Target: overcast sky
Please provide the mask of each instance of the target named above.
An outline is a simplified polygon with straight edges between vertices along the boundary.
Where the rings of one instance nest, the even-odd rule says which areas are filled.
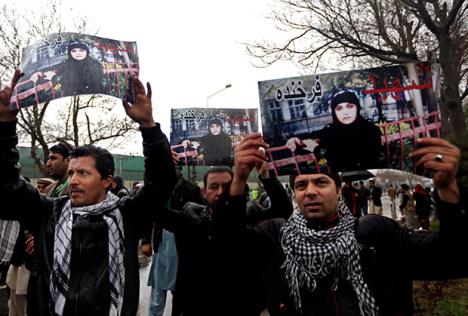
[[[63,7],[72,6],[79,15],[87,16],[90,20],[90,30],[98,30],[98,36],[120,40],[137,42],[141,71],[140,78],[144,81],[150,81],[153,88],[153,103],[156,111],[155,117],[161,124],[165,133],[169,138],[170,118],[170,109],[184,107],[205,107],[207,96],[221,89],[227,84],[231,83],[232,87],[212,97],[209,102],[210,107],[223,107],[256,108],[259,104],[257,82],[263,80],[274,79],[299,75],[299,70],[292,64],[284,63],[265,69],[260,69],[252,66],[253,58],[247,55],[243,42],[277,37],[271,21],[266,19],[272,4],[272,0],[239,0],[235,1],[217,0],[191,1],[192,0],[162,1],[80,0],[76,1],[62,0]],[[19,6],[35,6],[48,2],[31,0],[19,0],[15,3]],[[1,4],[7,0],[0,0]]]

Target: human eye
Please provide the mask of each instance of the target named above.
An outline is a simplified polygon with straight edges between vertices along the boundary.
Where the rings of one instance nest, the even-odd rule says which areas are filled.
[[[329,182],[325,179],[318,179],[316,182],[317,185],[322,187],[327,186]]]
[[[88,171],[84,169],[81,169],[77,171],[78,174],[83,177],[89,175],[89,172]]]
[[[335,109],[336,111],[340,111],[344,108],[340,105],[339,105],[338,106],[337,105]]]
[[[294,184],[294,189],[297,190],[303,190],[305,187],[306,186],[304,181],[299,181]]]

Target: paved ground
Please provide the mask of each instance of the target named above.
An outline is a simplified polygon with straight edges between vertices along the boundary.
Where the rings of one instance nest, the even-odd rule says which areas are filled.
[[[146,286],[151,263],[149,260],[149,264],[145,266],[140,268],[140,300],[139,307],[138,316],[148,316],[148,304],[150,292],[150,287]],[[172,308],[172,297],[170,293],[168,293],[167,304],[164,312],[164,316],[170,316]]]

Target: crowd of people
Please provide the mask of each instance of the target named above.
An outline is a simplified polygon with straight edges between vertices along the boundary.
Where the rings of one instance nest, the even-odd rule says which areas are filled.
[[[11,92],[21,74],[16,70],[11,85],[0,90],[0,196],[1,202],[0,227],[6,227],[1,237],[0,258],[12,266],[9,278],[11,315],[137,315],[139,298],[138,246],[147,256],[153,256],[148,283],[151,288],[149,315],[163,315],[168,291],[173,294],[172,315],[411,315],[413,311],[412,280],[468,277],[468,261],[458,246],[468,241],[466,192],[457,182],[457,171],[462,156],[459,149],[443,139],[421,138],[422,147],[410,153],[418,165],[433,172],[434,193],[429,193],[417,185],[412,193],[407,184],[401,185],[399,195],[393,185],[387,192],[393,209],[399,208],[405,224],[395,216],[383,216],[382,189],[374,180],[356,185],[348,181],[343,184],[338,172],[328,165],[291,176],[287,188],[268,172],[268,161],[264,150],[269,147],[259,132],[248,135],[234,148],[234,167],[220,166],[210,168],[204,175],[202,188],[184,179],[168,141],[153,117],[150,84],[145,88],[138,78],[132,77],[135,97],[133,103],[123,102],[127,115],[140,125],[145,169],[143,181],[135,184],[131,191],[126,189],[121,178],[115,176],[114,158],[106,149],[88,145],[74,147],[62,141],[51,148],[46,166],[50,184],[37,189],[22,176],[17,148],[18,138],[16,130],[18,111],[9,109]],[[429,231],[427,208],[435,208],[440,224],[439,231]],[[247,180],[255,168],[262,190],[250,195]],[[419,223],[409,216],[412,204]],[[21,260],[12,259],[16,249],[23,255]],[[412,262],[404,269],[395,269],[403,262]]]

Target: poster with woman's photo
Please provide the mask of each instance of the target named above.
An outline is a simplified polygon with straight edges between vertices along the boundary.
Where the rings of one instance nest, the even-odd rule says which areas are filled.
[[[24,74],[16,86],[11,101],[11,108],[17,109],[49,101],[63,97],[80,95],[101,94],[132,100],[132,91],[129,78],[134,74],[139,75],[139,65],[136,42],[127,42],[76,33],[54,33],[23,49],[20,68]]]
[[[378,68],[321,74],[265,81],[259,82],[260,106],[264,139],[272,146],[267,152],[271,172],[280,175],[310,172],[311,168],[329,167],[341,172],[383,168],[391,168],[421,174],[408,154],[414,149],[418,138],[429,136],[440,137],[440,115],[435,96],[436,79],[439,71],[426,64],[398,65]]]
[[[171,129],[170,136],[172,149],[177,152],[182,165],[217,166],[233,166],[233,148],[241,139],[244,136],[258,131],[258,109],[216,108],[181,108],[171,110]]]

